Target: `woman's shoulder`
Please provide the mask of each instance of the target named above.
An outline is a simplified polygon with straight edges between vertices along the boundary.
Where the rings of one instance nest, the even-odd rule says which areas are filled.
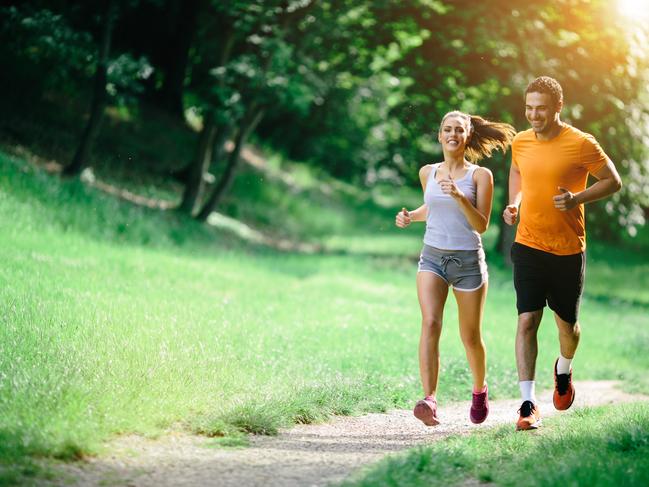
[[[493,181],[493,176],[492,172],[489,168],[482,166],[476,165],[472,165],[471,169],[473,172],[473,179],[476,183],[479,180],[485,180],[485,181],[489,180]]]
[[[430,174],[435,164],[426,164],[419,169],[419,174],[420,180],[428,177]]]
[[[430,163],[425,165],[420,168],[419,173],[420,177],[424,176],[428,176],[433,169],[438,167],[442,163],[440,162],[438,163]]]

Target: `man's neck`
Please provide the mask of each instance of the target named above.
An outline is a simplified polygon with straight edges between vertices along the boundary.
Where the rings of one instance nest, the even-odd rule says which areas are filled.
[[[562,129],[564,125],[558,118],[547,130],[543,132],[539,132],[535,133],[537,140],[541,140],[545,141],[550,140],[558,136]]]

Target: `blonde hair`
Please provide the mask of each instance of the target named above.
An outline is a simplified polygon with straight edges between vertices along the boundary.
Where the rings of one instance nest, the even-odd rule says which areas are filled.
[[[516,133],[515,128],[509,124],[501,122],[493,122],[476,115],[472,115],[456,110],[447,113],[441,120],[440,129],[446,119],[451,116],[457,116],[467,121],[469,126],[469,139],[466,146],[465,152],[466,158],[473,162],[476,162],[485,157],[490,157],[494,150],[500,150],[504,153],[510,145]]]

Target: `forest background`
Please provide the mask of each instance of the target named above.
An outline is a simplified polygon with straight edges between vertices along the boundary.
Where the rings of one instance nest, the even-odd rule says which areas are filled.
[[[564,120],[595,136],[618,167],[626,185],[612,200],[589,207],[590,233],[611,241],[630,240],[645,223],[649,201],[647,174],[647,29],[638,10],[624,11],[625,2],[573,0],[517,2],[498,0],[484,2],[427,0],[415,1],[253,1],[161,0],[78,2],[54,1],[0,2],[0,48],[5,67],[2,78],[2,130],[5,138],[31,146],[41,146],[64,165],[63,175],[74,176],[89,166],[102,170],[120,168],[163,181],[171,178],[184,184],[178,209],[203,221],[222,202],[237,174],[240,152],[250,138],[290,159],[302,161],[337,178],[368,188],[380,183],[416,185],[419,166],[442,157],[435,133],[442,115],[453,108],[526,128],[521,94],[529,81],[542,73],[559,79],[565,90]],[[504,207],[509,156],[501,155],[485,163],[493,170],[498,188],[496,208]],[[113,142],[101,129],[102,121],[129,133],[128,141]],[[496,218],[492,223],[499,227],[497,246],[506,250],[508,237]],[[93,156],[105,146],[113,148],[110,160]],[[166,123],[179,125],[180,130],[165,130]],[[154,133],[142,127],[161,124]]]
[[[458,109],[525,128],[523,90],[538,75],[554,76],[564,87],[563,120],[595,136],[620,171],[625,187],[611,198],[587,205],[588,275],[583,308],[584,331],[579,359],[579,379],[617,379],[630,391],[648,393],[649,226],[649,31],[647,2],[590,0],[473,1],[463,0],[268,0],[232,1],[200,0],[0,1],[0,347],[0,485],[46,476],[40,458],[71,460],[100,453],[102,443],[120,434],[158,435],[176,428],[242,445],[247,434],[273,434],[286,425],[323,421],[331,416],[409,407],[420,392],[416,361],[419,319],[413,276],[423,228],[395,229],[395,212],[420,205],[419,167],[442,158],[436,130],[445,112]],[[483,163],[494,172],[496,191],[491,225],[484,238],[490,269],[490,291],[485,310],[485,339],[489,353],[490,394],[495,398],[517,395],[513,349],[515,310],[508,251],[514,230],[501,224],[511,154],[498,154]],[[646,485],[649,412],[643,404],[632,411],[581,412],[564,421],[615,416],[614,424],[571,452],[581,460],[594,451],[593,467],[585,469],[597,478],[634,479]],[[471,377],[455,325],[456,310],[446,307],[440,394],[445,400],[465,400]],[[551,364],[556,356],[556,335],[551,322],[541,329],[539,363]],[[491,466],[467,464],[469,477],[485,469],[499,483],[508,454],[494,448]],[[620,459],[618,469],[602,470],[608,454]],[[552,375],[539,373],[539,388],[551,387]],[[562,476],[564,471],[549,464],[543,468]]]

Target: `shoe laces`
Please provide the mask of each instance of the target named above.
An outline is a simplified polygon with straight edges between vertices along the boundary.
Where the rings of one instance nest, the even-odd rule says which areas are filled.
[[[530,401],[524,401],[521,406],[519,410],[521,417],[527,417],[532,415],[533,407],[534,409],[534,404]]]
[[[567,392],[569,388],[570,384],[570,375],[568,374],[557,374],[556,378],[557,380],[557,390],[560,396],[561,395],[565,395]]]
[[[473,409],[484,409],[486,405],[487,394],[488,393],[485,392],[481,393],[473,393],[472,400],[472,405]]]

